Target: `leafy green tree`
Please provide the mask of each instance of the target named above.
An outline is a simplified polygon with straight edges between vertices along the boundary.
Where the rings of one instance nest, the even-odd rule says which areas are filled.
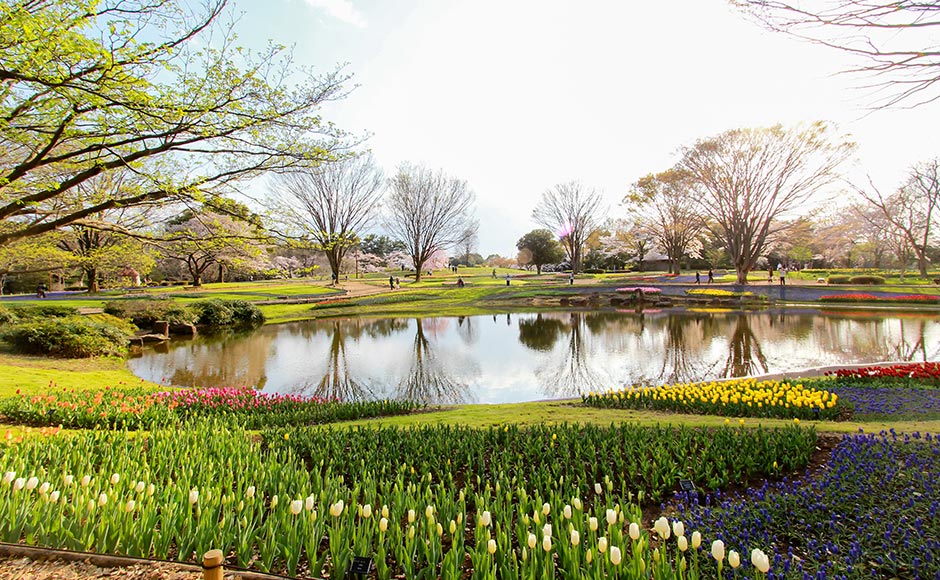
[[[520,265],[534,265],[537,269],[537,273],[541,274],[542,265],[558,263],[565,258],[565,251],[552,232],[546,229],[536,229],[526,234],[519,239],[516,246],[525,262],[520,261]]]
[[[230,190],[236,181],[272,171],[314,165],[332,157],[342,134],[318,115],[321,104],[343,96],[342,84],[346,78],[339,70],[319,76],[293,66],[288,52],[275,45],[260,53],[243,52],[234,42],[234,31],[218,24],[226,10],[226,0],[207,0],[201,11],[185,0],[33,0],[26,2],[4,2],[0,8],[0,119],[0,219],[6,226],[0,233],[0,246],[76,223],[87,223],[103,211],[167,200],[197,202]],[[92,198],[77,194],[79,186],[105,173],[129,169],[141,177],[137,184],[114,197]]]
[[[359,245],[359,249],[365,254],[369,254],[384,258],[394,252],[400,252],[405,251],[406,245],[402,242],[398,240],[394,240],[384,235],[369,234],[362,238]]]

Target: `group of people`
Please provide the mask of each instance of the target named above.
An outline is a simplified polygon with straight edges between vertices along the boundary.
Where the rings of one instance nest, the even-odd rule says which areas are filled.
[[[791,268],[783,265],[782,263],[778,263],[777,269],[779,280],[780,286],[786,286],[786,281],[787,273],[792,269]],[[768,267],[768,284],[772,284],[774,280],[774,272],[772,267]],[[792,268],[794,270],[797,268]]]
[[[390,276],[389,279],[389,285],[391,290],[398,288],[400,289],[400,278]]]
[[[711,285],[714,281],[714,274],[712,269],[707,270],[707,283]],[[700,272],[696,271],[695,276],[695,284],[701,284],[701,276]]]

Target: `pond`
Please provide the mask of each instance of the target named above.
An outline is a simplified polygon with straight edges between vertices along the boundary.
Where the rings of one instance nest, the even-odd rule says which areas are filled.
[[[930,315],[784,309],[755,311],[671,310],[518,313],[446,318],[328,319],[263,327],[252,333],[177,340],[145,351],[128,362],[135,375],[159,383],[190,386],[252,387],[268,392],[338,398],[342,400],[408,398],[432,404],[517,402],[573,397],[583,393],[639,383],[668,383],[754,375],[844,363],[935,360],[940,350],[940,318]]]

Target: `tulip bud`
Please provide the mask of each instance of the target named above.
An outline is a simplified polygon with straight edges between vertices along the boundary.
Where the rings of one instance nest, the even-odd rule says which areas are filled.
[[[367,519],[371,517],[372,513],[372,509],[370,504],[366,504],[362,506],[362,514],[361,514],[364,519]]]
[[[487,551],[490,555],[495,554],[497,546],[495,539],[490,539],[487,543]]]
[[[575,509],[579,510],[579,512],[582,508],[582,503],[580,499],[580,498],[575,497],[577,498],[573,498],[572,503]]]
[[[542,509],[542,514],[547,516],[550,512],[550,504],[546,502],[546,503],[543,504]]]
[[[606,538],[607,537],[602,537],[598,539],[598,549],[599,553],[605,553],[607,550],[608,546],[608,542]]]
[[[697,531],[692,533],[692,539],[691,544],[693,549],[697,549],[701,546],[702,538],[701,533]]]
[[[38,477],[32,475],[26,482],[25,488],[26,486],[27,491],[31,491],[37,487],[39,483]]]
[[[313,495],[309,495],[311,496],[306,497],[304,501],[304,506],[306,511],[312,511],[315,506],[315,499]]]
[[[415,528],[413,525],[409,525],[408,529],[407,534],[408,539],[413,539],[415,535]]]
[[[571,519],[572,515],[572,509],[570,505],[565,505],[563,509],[563,517],[566,519]]]
[[[521,558],[523,562],[527,561],[528,557],[528,552],[527,548],[523,547],[522,550]]]
[[[640,529],[638,523],[632,522],[629,527],[629,535],[634,542],[640,538]]]
[[[570,541],[572,546],[578,546],[580,542],[580,535],[578,531],[573,529],[572,529],[570,533]]]
[[[16,476],[16,472],[12,471],[7,471],[4,475],[2,480],[4,485],[5,484],[10,484],[15,480]]]
[[[427,519],[431,519],[433,516],[434,511],[434,507],[430,505],[428,505],[425,510],[425,515]]]
[[[489,511],[483,511],[480,518],[480,524],[484,527],[489,527],[491,524],[491,515]]]
[[[677,543],[679,550],[685,552],[688,548],[688,542],[687,538],[683,535],[684,536],[678,536]]]
[[[26,479],[24,478],[17,478],[13,483],[13,487],[14,491],[18,491],[23,489],[24,488],[26,483]]]
[[[191,489],[188,495],[188,500],[190,505],[194,504],[198,501],[199,495],[198,489],[194,488],[192,489]]]
[[[148,497],[153,495],[155,490],[155,484],[151,483],[147,485],[147,493]]]
[[[711,553],[714,559],[720,562],[724,560],[725,554],[725,547],[723,541],[719,539],[713,542],[711,548]]]
[[[299,499],[291,501],[290,507],[290,513],[293,515],[298,515],[303,509],[303,501]]]
[[[101,493],[98,498],[98,506],[103,506],[107,504],[108,498],[106,494],[107,493]]]
[[[120,479],[120,475],[116,473],[115,473],[111,475],[110,480],[111,485],[116,485],[119,483]]]
[[[270,502],[270,508],[273,509],[278,505],[278,494],[277,496],[276,494],[271,497]]]
[[[542,528],[543,536],[548,537],[552,537],[553,529],[551,524],[546,523]]]
[[[551,536],[544,536],[542,542],[542,547],[545,552],[547,552],[551,551],[552,547],[552,541]]]
[[[253,484],[246,489],[245,495],[246,499],[251,499],[255,496],[256,488]]]
[[[87,504],[87,510],[89,511],[93,511],[95,507],[95,501],[91,499],[90,498]]]
[[[389,516],[389,510],[387,505],[383,505],[381,509],[381,517],[386,518],[390,517]]]
[[[613,565],[618,565],[622,562],[622,557],[620,548],[616,546],[612,546],[610,550],[610,560]]]
[[[41,495],[45,495],[49,490],[51,486],[52,485],[48,482],[43,482],[39,487],[38,491]]]
[[[135,500],[132,499],[127,501],[125,505],[125,511],[128,512],[133,512],[135,508],[136,502],[135,504]]]
[[[449,531],[452,535],[456,532],[457,526],[455,521],[451,519],[449,526]]]
[[[87,487],[90,483],[92,478],[88,475],[86,475],[82,477],[81,482],[80,482],[82,487]]]
[[[531,533],[530,532],[527,539],[527,543],[529,547],[529,548],[534,549],[537,542],[537,539],[535,534]]]
[[[596,531],[598,527],[598,522],[597,518],[592,516],[593,517],[589,517],[589,529],[592,531]]]
[[[145,490],[146,486],[146,485],[144,481],[140,481],[136,483],[135,489],[136,493],[140,494],[141,493]]]
[[[51,493],[49,497],[49,501],[53,503],[57,502],[60,496],[60,492],[57,490]]]
[[[602,494],[602,487],[600,483],[595,483],[594,487],[596,495],[597,494],[598,495]]]
[[[414,509],[409,509],[407,513],[407,519],[408,523],[413,523],[416,519],[416,513]]]
[[[66,486],[70,486],[73,484],[74,480],[74,476],[70,474],[68,474],[64,476],[64,485]],[[3,483],[8,483],[5,479]]]
[[[593,559],[593,553],[591,549],[588,549],[585,555],[586,563],[590,565]]]
[[[382,517],[379,522],[379,530],[382,532],[386,532],[388,527],[388,519],[384,517]]]
[[[674,521],[672,525],[672,529],[675,536],[680,537],[685,535],[684,523],[680,521]]]
[[[730,550],[728,553],[728,562],[732,569],[737,569],[740,565],[740,557],[739,553],[734,550]]]

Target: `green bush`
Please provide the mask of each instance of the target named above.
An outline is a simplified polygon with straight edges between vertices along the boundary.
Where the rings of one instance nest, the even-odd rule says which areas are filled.
[[[70,317],[78,314],[77,308],[73,307],[51,304],[43,304],[39,305],[19,306],[13,308],[16,317],[20,320],[26,320],[56,318]]]
[[[6,326],[17,322],[18,318],[13,310],[9,309],[4,306],[0,305],[0,325]]]
[[[103,312],[121,318],[128,319],[140,328],[150,328],[157,320],[168,321],[171,325],[178,324],[194,324],[199,316],[196,312],[186,306],[167,299],[142,299],[140,300],[120,300],[107,302]]]
[[[849,283],[854,284],[885,284],[886,281],[884,277],[873,275],[860,275],[858,276],[854,276],[850,278]]]
[[[211,327],[244,326],[256,326],[262,324],[265,319],[263,314],[255,305],[243,300],[233,300],[211,299],[193,303],[192,308],[197,314],[197,324]]]
[[[851,277],[847,275],[830,275],[827,280],[827,284],[846,284],[850,283]]]
[[[14,351],[25,354],[36,354],[67,358],[84,358],[96,356],[126,356],[128,341],[133,331],[126,322],[109,315],[100,315],[97,320],[79,316],[31,321],[17,324],[3,331],[1,337],[13,347]]]

